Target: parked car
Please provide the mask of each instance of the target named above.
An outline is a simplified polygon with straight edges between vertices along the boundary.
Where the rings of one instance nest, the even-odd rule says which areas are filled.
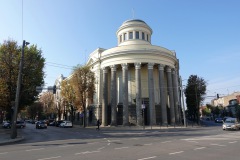
[[[239,130],[240,129],[240,125],[238,121],[237,122],[237,118],[227,118],[223,123],[223,127],[222,125],[224,131],[225,130]]]
[[[56,120],[55,126],[57,127],[61,126],[59,125],[65,120],[58,120],[57,122]]]
[[[46,122],[42,121],[38,121],[37,123],[36,121],[36,129],[47,129],[47,125]]]
[[[219,117],[217,118],[215,118],[215,123],[223,123],[223,118]]]
[[[70,121],[63,121],[60,125],[59,127],[66,128],[72,128],[73,126],[72,122]]]
[[[56,126],[56,121],[53,121],[49,123],[49,126]]]
[[[16,124],[16,128],[25,128],[26,126],[26,125],[25,121],[17,121]]]
[[[2,127],[5,128],[9,128],[7,129],[11,128],[11,122],[3,122]]]

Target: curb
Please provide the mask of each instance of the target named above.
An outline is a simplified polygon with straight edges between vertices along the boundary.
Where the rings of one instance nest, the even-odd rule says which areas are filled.
[[[5,140],[0,142],[0,146],[3,145],[11,144],[14,143],[19,142],[25,139],[22,135],[21,137],[17,137],[16,139],[7,139]]]

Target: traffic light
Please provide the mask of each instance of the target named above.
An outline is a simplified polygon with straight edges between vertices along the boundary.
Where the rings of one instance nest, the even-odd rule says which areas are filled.
[[[53,88],[53,94],[56,94],[56,85],[54,85]]]

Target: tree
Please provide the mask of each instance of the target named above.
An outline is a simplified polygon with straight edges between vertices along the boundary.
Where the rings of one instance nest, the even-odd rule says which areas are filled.
[[[39,101],[40,102],[41,102],[43,107],[43,111],[48,118],[51,117],[52,114],[56,112],[55,108],[54,107],[54,97],[53,93],[49,92],[45,92],[40,96]]]
[[[36,102],[31,105],[27,107],[27,111],[28,117],[34,120],[37,118],[39,119],[39,117],[40,119],[43,111],[42,103],[38,102]]]
[[[76,97],[73,86],[68,82],[70,81],[65,80],[63,82],[62,80],[61,87],[61,94],[63,101],[63,105],[64,105],[69,108],[67,108],[69,111],[72,107],[73,103],[77,103],[75,102],[76,98]],[[66,108],[64,108],[64,116],[66,120],[66,109]],[[73,115],[71,110],[71,114],[72,120],[73,122]]]
[[[0,103],[0,108],[1,108],[11,114],[11,111],[14,104],[16,92],[17,85],[17,81],[19,66],[21,55],[21,46],[18,46],[16,41],[9,40],[2,43],[4,44],[0,44]],[[43,71],[45,60],[42,55],[41,49],[38,49],[36,45],[32,45],[28,47],[26,46],[24,51],[25,55],[22,75],[22,81],[20,93],[20,99],[19,110],[23,109],[24,107],[32,104],[37,98],[38,93],[35,88],[40,85],[44,84],[44,71]]]
[[[195,122],[196,120],[199,125],[199,108],[200,104],[204,101],[204,96],[206,93],[206,83],[204,79],[199,77],[196,75],[191,75],[188,80],[186,88],[184,92],[186,97],[186,102],[188,110],[188,115],[192,117]]]
[[[83,124],[85,128],[86,125],[86,108],[87,100],[89,103],[92,102],[94,93],[95,93],[95,78],[94,73],[90,70],[90,66],[79,66],[74,69],[72,80],[71,78],[70,82],[74,89],[76,94],[76,97],[75,106],[79,106],[81,110],[83,110],[84,115],[84,119]]]

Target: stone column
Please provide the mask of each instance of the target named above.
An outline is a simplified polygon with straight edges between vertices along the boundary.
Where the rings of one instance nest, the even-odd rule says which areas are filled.
[[[142,125],[142,121],[141,108],[142,101],[141,92],[141,63],[135,63],[135,78],[136,94],[136,108],[137,124],[138,126]]]
[[[122,68],[122,85],[123,93],[122,91],[123,95],[122,95],[123,97],[123,125],[125,126],[129,125],[129,120],[128,105],[128,64],[124,63],[126,64],[121,64]]]
[[[103,68],[103,93],[102,108],[102,124],[103,126],[107,126],[108,122],[107,124],[107,114],[108,98],[108,69],[104,68]]]
[[[153,69],[154,63],[148,63],[148,84],[149,100],[149,107],[148,112],[149,110],[149,117],[147,118],[150,118],[150,125],[156,125],[156,115],[155,106],[154,91],[154,84]]]
[[[164,65],[159,64],[161,65],[157,66],[159,67],[159,82],[160,98],[161,110],[162,122],[161,120],[162,125],[167,125],[168,123],[167,116],[167,112],[166,97],[166,86],[164,76]]]
[[[175,118],[176,123],[179,123],[179,113],[178,106],[179,102],[178,95],[178,87],[177,83],[178,85],[177,81],[177,77],[176,74],[175,69],[172,69],[172,73],[173,87],[174,102],[175,114],[175,116],[176,120]]]
[[[109,67],[111,67],[111,126],[116,126],[117,124],[117,103],[116,88],[116,67],[117,66],[113,65]]]
[[[174,101],[173,92],[172,79],[171,68],[169,67],[168,66],[167,71],[168,87],[169,102],[170,112],[170,116],[171,124],[174,125],[175,125],[175,114]]]

